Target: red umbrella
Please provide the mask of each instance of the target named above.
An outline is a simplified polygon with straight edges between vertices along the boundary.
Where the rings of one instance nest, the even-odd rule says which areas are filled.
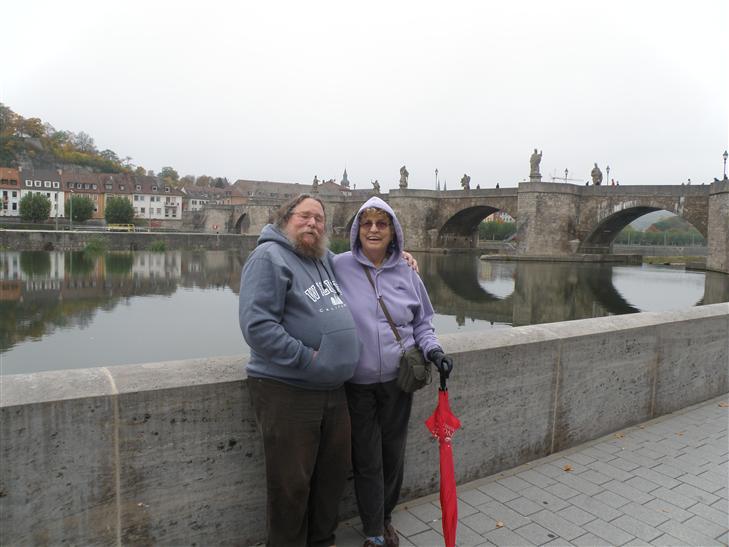
[[[450,408],[447,389],[445,385],[445,378],[441,374],[441,387],[438,392],[438,404],[433,414],[424,423],[439,442],[440,454],[440,498],[442,514],[442,527],[446,547],[454,547],[458,521],[457,510],[456,486],[451,441],[452,435],[461,425],[459,419],[452,413]]]

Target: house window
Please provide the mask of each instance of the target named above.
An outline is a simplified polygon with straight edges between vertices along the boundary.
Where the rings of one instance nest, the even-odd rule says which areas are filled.
[[[125,190],[125,185],[120,185],[120,190],[123,190],[121,191]]]
[[[15,198],[17,197],[17,191],[12,191],[12,197]]]
[[[92,187],[93,189],[97,189],[97,185],[96,184],[92,184]]]
[[[106,190],[108,191],[112,190],[112,184],[106,184],[105,187]]]
[[[42,182],[38,180],[34,181],[34,186],[36,187],[40,187],[42,186]]]
[[[152,191],[157,191],[157,186],[155,185],[152,186]]]
[[[172,212],[172,217],[175,218],[176,216],[176,209],[173,209]]]
[[[84,189],[90,189],[90,184],[88,183],[84,183],[83,186]]]
[[[157,214],[161,214],[161,208],[157,208],[156,210]]]
[[[136,185],[136,189],[137,191],[141,191],[141,185]]]
[[[44,187],[49,188],[52,186],[51,181],[44,181]]]
[[[17,210],[17,202],[13,202],[12,205],[12,209],[13,211]]]
[[[170,188],[169,187],[165,187],[165,192],[169,193],[170,192]]]
[[[26,187],[31,187],[33,184],[31,180],[25,180],[25,183]]]
[[[146,208],[142,207],[140,208],[140,212],[142,215],[145,214],[145,209]]]
[[[57,188],[56,189],[60,188],[60,183],[56,181],[54,181],[53,184],[53,188]]]

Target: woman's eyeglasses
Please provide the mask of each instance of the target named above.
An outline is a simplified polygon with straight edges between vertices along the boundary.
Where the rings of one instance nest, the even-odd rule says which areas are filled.
[[[390,226],[390,222],[383,220],[379,220],[375,221],[369,220],[365,220],[360,223],[360,229],[369,230],[374,226],[379,230],[384,230]]]

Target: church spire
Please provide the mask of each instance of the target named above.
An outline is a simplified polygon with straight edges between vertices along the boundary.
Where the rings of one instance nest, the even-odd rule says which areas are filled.
[[[340,183],[342,187],[348,188],[350,187],[350,183],[348,179],[347,172],[346,168],[345,167],[342,179]]]

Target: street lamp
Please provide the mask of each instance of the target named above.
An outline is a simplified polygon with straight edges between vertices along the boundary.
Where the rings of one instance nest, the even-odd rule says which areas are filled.
[[[723,178],[726,179],[727,177],[727,173],[726,169],[727,159],[729,158],[729,154],[726,149],[722,155],[723,159],[723,165],[724,163],[723,173]]]
[[[69,220],[70,226],[69,228],[72,232],[73,226],[72,210],[73,204],[73,194],[74,194],[73,190],[69,190],[71,194],[71,196],[69,199],[69,210],[70,208]]]
[[[606,184],[607,186],[610,182],[609,174],[610,170],[609,164],[607,167],[606,165]]]

